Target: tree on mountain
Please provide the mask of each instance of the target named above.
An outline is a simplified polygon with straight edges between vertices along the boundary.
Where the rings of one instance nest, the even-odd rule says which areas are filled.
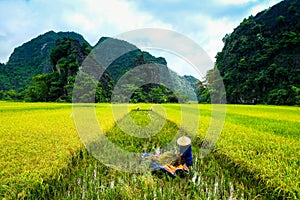
[[[72,92],[76,76],[80,65],[89,53],[88,49],[86,45],[82,45],[76,40],[69,38],[65,38],[61,40],[58,40],[55,47],[51,50],[50,56],[52,67],[53,72],[42,75],[38,75],[34,77],[32,83],[26,90],[25,95],[25,99],[28,101],[61,101],[72,102]]]
[[[49,89],[47,83],[47,76],[45,75],[38,75],[34,77],[33,78],[33,84],[26,89],[25,99],[26,101],[30,101],[37,102],[37,101],[42,102],[46,102],[48,99],[48,91]]]
[[[208,70],[204,80],[200,81],[195,84],[198,88],[197,90],[199,102],[208,103],[225,103],[226,94],[223,90],[223,81],[219,74],[218,70],[215,68]]]
[[[18,91],[13,90],[3,91],[5,90],[0,90],[0,99],[3,100],[21,100],[23,98],[22,94],[17,92]]]
[[[210,102],[210,98],[209,91],[207,87],[207,85],[205,81],[198,81],[195,85],[197,88],[196,92],[197,94],[199,103],[208,103]]]

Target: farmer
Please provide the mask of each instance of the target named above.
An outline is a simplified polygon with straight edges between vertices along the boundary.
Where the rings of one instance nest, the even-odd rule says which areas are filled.
[[[191,166],[193,161],[192,152],[191,143],[191,139],[189,137],[183,136],[177,139],[177,143],[179,146],[179,164],[186,164],[187,166]]]
[[[192,155],[191,140],[191,139],[185,136],[183,136],[177,139],[177,143],[179,147],[179,153],[165,152],[167,153],[161,154],[157,154],[155,155],[146,153],[142,155],[142,160],[146,160],[150,159],[152,168],[154,171],[161,170],[165,172],[166,172],[173,177],[175,177],[177,173],[177,172],[182,171],[188,173],[189,173],[189,169],[188,166],[191,166],[193,161]]]

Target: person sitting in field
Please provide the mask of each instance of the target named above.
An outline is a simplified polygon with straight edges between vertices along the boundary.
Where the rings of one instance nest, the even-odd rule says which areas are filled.
[[[177,143],[179,147],[179,153],[165,152],[167,153],[161,154],[143,154],[142,156],[143,160],[151,160],[151,166],[154,171],[159,170],[166,172],[173,177],[175,177],[177,172],[182,171],[188,173],[189,173],[189,166],[192,166],[193,161],[191,143],[191,139],[185,136],[183,136],[177,139]]]
[[[178,161],[182,164],[186,164],[188,166],[192,166],[193,161],[192,150],[191,143],[191,139],[185,136],[181,136],[183,137],[178,138],[177,143],[179,146],[179,152],[180,158],[179,156],[180,161]]]

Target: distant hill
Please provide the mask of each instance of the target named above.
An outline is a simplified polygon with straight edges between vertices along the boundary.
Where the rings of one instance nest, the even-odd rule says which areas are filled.
[[[50,72],[52,68],[50,61],[50,54],[51,50],[55,47],[57,40],[65,38],[71,38],[87,45],[90,46],[88,42],[80,35],[76,33],[72,32],[61,32],[55,33],[54,31],[50,31],[33,39],[25,43],[19,47],[15,48],[8,61],[6,65],[0,67],[0,90],[6,90],[13,89],[19,91],[21,91],[25,89],[31,81],[32,77],[38,74],[42,74]]]
[[[151,75],[157,75],[156,81],[167,84],[171,90],[178,90],[181,94],[185,94],[189,97],[191,101],[197,101],[196,95],[194,90],[195,88],[194,84],[199,80],[191,76],[188,78],[179,76],[177,73],[168,68],[166,59],[162,57],[153,57],[150,53],[140,50],[136,46],[125,41],[120,40],[107,37],[102,37],[99,41],[96,46],[100,44],[107,39],[110,39],[109,43],[110,49],[115,48],[122,49],[128,52],[112,62],[107,69],[108,72],[116,84],[122,76],[137,66],[140,66],[148,64],[154,63],[158,65],[159,71],[156,71],[149,66],[147,70],[143,70],[139,72],[139,76],[144,80],[149,79]],[[133,82],[139,82],[139,80],[130,80]],[[107,54],[111,54],[108,51]]]
[[[161,57],[157,58],[153,56],[149,53],[141,50],[139,48],[132,44],[126,41],[116,39],[107,37],[102,37],[99,41],[95,46],[96,47],[109,38],[109,42],[108,46],[110,46],[106,49],[106,55],[108,58],[112,52],[118,52],[116,50],[112,51],[112,49],[117,48],[119,52],[121,48],[122,49],[124,49],[120,51],[128,52],[126,54],[122,55],[113,61],[107,68],[107,70],[114,80],[116,82],[127,72],[137,66],[149,63],[155,63],[160,64],[167,69],[167,63],[165,59]],[[94,49],[95,53],[98,50]],[[101,61],[104,58],[100,58]]]
[[[240,24],[231,34],[227,34],[223,39],[224,43],[224,48],[217,54],[216,67],[220,72],[223,79],[226,90],[226,94],[228,103],[249,103],[286,104],[291,105],[296,104],[300,104],[300,0],[285,0],[270,8],[258,13],[255,17],[251,16],[247,19],[245,19]]]
[[[185,78],[181,77],[167,67],[167,61],[161,57],[154,57],[149,53],[141,50],[134,45],[124,41],[102,36],[97,44],[93,47],[79,34],[72,32],[59,32],[49,31],[16,48],[10,57],[8,63],[0,65],[0,90],[4,91],[13,90],[19,93],[18,98],[21,99],[26,88],[26,94],[24,98],[36,101],[53,101],[56,99],[69,101],[71,94],[67,88],[72,87],[74,76],[74,71],[79,70],[78,65],[80,65],[87,55],[87,50],[94,48],[96,53],[96,47],[109,38],[111,47],[105,49],[108,56],[114,48],[124,48],[129,50],[127,54],[122,55],[111,63],[106,70],[104,79],[100,80],[102,89],[100,94],[104,93],[101,98],[108,102],[111,89],[123,75],[137,66],[149,63],[155,63],[159,65],[160,72],[156,74],[167,79],[163,81],[172,83],[171,90],[176,91],[179,96],[186,99],[186,95],[192,101],[196,101],[194,90],[189,81]],[[143,88],[143,94],[150,92],[150,87],[161,87],[150,85]],[[144,74],[143,79],[149,78],[149,72],[142,71]],[[43,84],[45,92],[36,88]],[[69,68],[73,65],[73,71]],[[159,88],[166,93],[165,89]],[[67,81],[70,78],[71,82]],[[152,75],[156,73],[152,72]]]
[[[196,78],[190,75],[184,75],[182,78],[189,83],[192,88],[196,91],[197,90],[197,86],[195,84],[199,82],[199,79]]]

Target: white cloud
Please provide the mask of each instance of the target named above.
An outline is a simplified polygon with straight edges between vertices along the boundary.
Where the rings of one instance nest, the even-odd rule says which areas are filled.
[[[188,61],[181,57],[170,52],[167,52],[163,50],[159,50],[147,49],[151,54],[157,57],[163,57],[167,60],[167,64],[170,69],[174,71],[181,76],[186,75],[192,75],[197,78],[202,80],[205,74],[202,73],[194,66]]]
[[[97,0],[73,0],[73,5],[78,5],[71,9],[65,8],[61,19],[63,24],[68,25],[72,29],[84,35],[89,42],[95,44],[101,36],[113,36],[120,33],[140,28],[144,28],[146,25],[152,27],[162,27],[167,28],[172,26],[162,22],[158,19],[146,13],[142,13],[136,8],[134,3],[120,0],[101,1]]]
[[[112,0],[108,1],[104,0],[84,0],[62,1],[56,0],[48,1],[32,0],[27,2],[23,1],[0,1],[0,15],[1,19],[0,26],[2,30],[0,40],[3,45],[0,49],[0,61],[7,61],[14,48],[38,35],[50,30],[59,31],[74,31],[81,34],[93,45],[103,36],[113,36],[123,32],[139,28],[150,27],[170,28],[172,26],[163,22],[149,14],[141,12],[136,8],[134,3],[120,0]]]
[[[250,10],[249,15],[253,15],[254,16],[260,12],[266,9],[266,6],[264,5],[258,5],[254,7]]]
[[[267,9],[272,6],[276,4],[277,3],[281,2],[281,0],[270,0],[268,1],[264,1],[250,9],[249,14],[249,15],[253,15],[254,16],[260,12],[266,9]]]
[[[251,2],[256,2],[259,0],[218,0],[219,3],[224,5],[227,4],[234,5],[245,4]]]
[[[209,56],[211,60],[215,61],[215,57],[217,53],[218,52],[222,50],[224,44],[223,44],[222,40],[226,33],[231,33],[235,27],[237,27],[243,18],[243,16],[240,17],[242,18],[237,18],[233,19],[224,17],[222,18],[214,18],[200,14],[196,15],[198,16],[192,16],[194,17],[189,19],[190,23],[195,24],[200,24],[200,26],[192,31],[187,32],[183,33],[185,34],[196,42],[206,51]]]

